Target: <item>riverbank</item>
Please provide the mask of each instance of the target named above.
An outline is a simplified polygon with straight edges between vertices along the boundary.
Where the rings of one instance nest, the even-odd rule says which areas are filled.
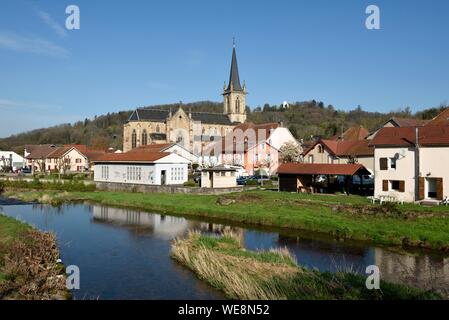
[[[299,300],[332,300],[336,299],[365,300],[408,300],[441,299],[439,294],[418,289],[380,281],[380,290],[368,290],[365,283],[366,278],[362,276],[344,272],[333,273],[313,271],[300,267],[296,264],[295,259],[287,250],[256,251],[248,251],[243,248],[238,237],[232,234],[225,234],[220,237],[203,235],[191,232],[186,239],[177,239],[173,241],[171,253],[173,258],[191,270],[201,279],[225,293],[228,298],[233,299],[251,300],[255,299],[272,300],[286,299]]]
[[[30,226],[13,219],[0,214],[0,299],[31,300],[67,299],[70,295],[65,286],[65,276],[62,265],[58,264],[59,253],[54,235],[35,230]]]
[[[327,234],[342,240],[347,239],[367,241],[377,244],[392,246],[416,247],[449,251],[449,208],[441,206],[437,207],[422,207],[410,204],[400,205],[372,205],[365,197],[337,195],[317,195],[282,193],[270,191],[249,191],[224,196],[171,194],[148,194],[117,192],[63,192],[57,193],[53,191],[9,190],[4,195],[27,201],[38,201],[43,203],[60,204],[69,201],[91,201],[111,206],[124,207],[182,216],[192,216],[232,222],[285,228],[305,230]]]

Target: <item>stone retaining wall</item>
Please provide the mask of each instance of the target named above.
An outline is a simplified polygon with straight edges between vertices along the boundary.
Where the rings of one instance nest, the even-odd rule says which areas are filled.
[[[240,192],[244,190],[242,186],[231,188],[205,188],[195,187],[173,186],[166,186],[144,185],[136,184],[120,183],[116,183],[96,182],[96,189],[102,191],[121,191],[128,192],[151,193],[172,193],[213,195],[228,194],[226,193]]]

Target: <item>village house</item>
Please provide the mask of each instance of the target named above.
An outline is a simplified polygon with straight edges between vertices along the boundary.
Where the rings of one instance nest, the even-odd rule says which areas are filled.
[[[93,150],[84,145],[67,145],[59,147],[55,145],[48,144],[46,145],[27,145],[24,152],[26,160],[26,166],[31,168],[33,173],[38,172],[62,172],[66,173],[71,172],[84,172],[89,169],[91,160],[97,156],[104,153],[103,151]]]
[[[381,129],[376,135],[372,141],[375,151],[375,198],[390,197],[399,201],[411,202],[425,200],[442,200],[449,195],[449,171],[447,167],[449,160],[449,125],[427,125],[420,127],[394,127]]]
[[[26,160],[23,157],[12,151],[0,151],[0,169],[6,170],[10,169],[14,171],[24,168],[26,164]]]
[[[348,129],[342,136],[329,139],[322,139],[315,142],[307,149],[303,153],[304,162],[311,164],[345,164],[356,163],[361,164],[373,174],[374,172],[374,148],[370,144],[370,140],[365,139],[369,134],[369,132],[361,126]]]
[[[99,182],[150,185],[183,185],[188,179],[188,168],[189,160],[174,153],[160,152],[128,152],[126,153],[108,153],[95,160],[94,175],[94,181]]]
[[[449,170],[446,169],[449,162],[449,107],[436,117],[417,126],[401,127],[385,127],[378,131],[371,143],[375,150],[375,198],[387,197],[401,201],[411,202],[427,200],[440,201],[449,196]]]
[[[267,123],[263,124],[245,123],[235,127],[234,130],[224,137],[218,142],[210,144],[205,153],[203,161],[212,165],[223,165],[240,166],[244,168],[248,174],[253,175],[258,171],[262,171],[266,174],[270,175],[275,173],[280,163],[279,159],[281,147],[287,143],[292,143],[298,147],[298,151],[301,152],[301,147],[289,130],[278,123]]]

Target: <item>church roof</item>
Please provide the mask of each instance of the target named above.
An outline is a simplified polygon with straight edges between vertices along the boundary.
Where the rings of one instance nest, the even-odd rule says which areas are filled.
[[[235,91],[243,91],[242,87],[240,83],[236,53],[235,46],[232,53],[232,58],[230,74],[229,82],[228,86],[227,91],[231,91],[231,83],[232,85],[232,90]]]
[[[201,123],[214,124],[231,125],[232,123],[229,118],[226,114],[218,113],[195,112],[194,112],[191,113],[192,119],[196,121],[201,121]]]
[[[164,110],[148,108],[144,108],[140,109],[136,109],[132,114],[129,119],[129,121],[149,121],[164,122],[169,118],[170,114],[170,110]],[[222,113],[193,112],[191,112],[192,118],[195,121],[199,121],[206,124],[211,124],[232,125],[232,123],[227,115]],[[176,112],[174,110],[173,114]]]

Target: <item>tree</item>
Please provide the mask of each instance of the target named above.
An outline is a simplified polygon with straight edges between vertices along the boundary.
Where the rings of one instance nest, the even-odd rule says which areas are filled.
[[[293,142],[288,142],[281,146],[280,151],[279,149],[280,154],[279,158],[281,163],[288,163],[292,162],[295,163],[300,161],[300,150],[297,144]]]

